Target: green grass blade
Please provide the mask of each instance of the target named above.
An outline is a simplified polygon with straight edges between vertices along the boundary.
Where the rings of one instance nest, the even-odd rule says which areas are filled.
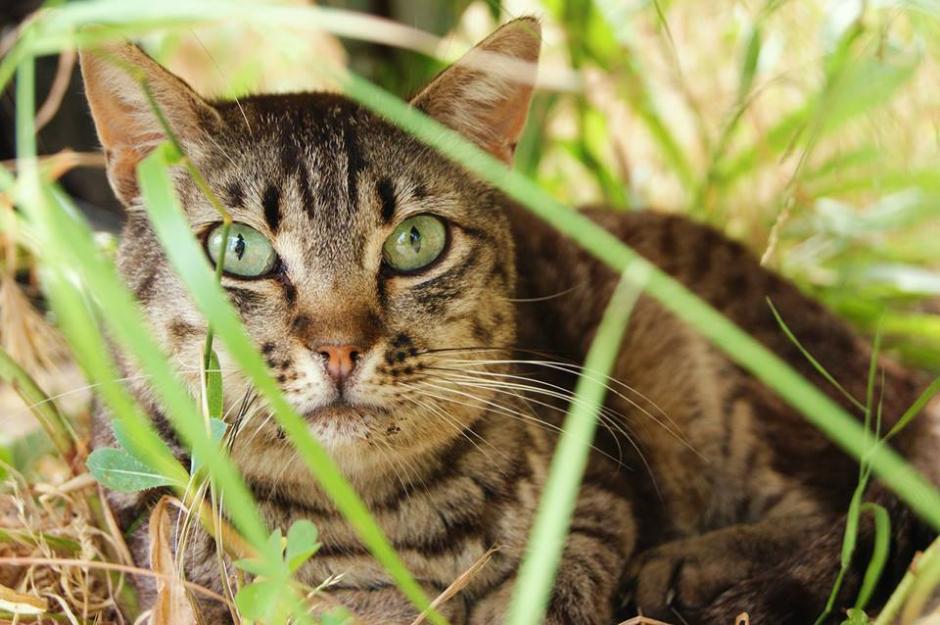
[[[617,358],[630,314],[641,291],[647,275],[643,266],[633,265],[627,267],[606,309],[585,361],[584,370],[597,375],[579,377],[573,400],[554,454],[524,559],[519,571],[506,621],[507,625],[534,625],[542,622],[576,502],[579,487],[594,438],[597,416],[604,401],[607,377]]]
[[[204,424],[201,412],[169,364],[165,355],[148,330],[143,314],[130,293],[117,276],[112,265],[102,257],[96,248],[86,225],[73,218],[69,218],[65,210],[51,220],[55,234],[53,243],[66,250],[68,262],[80,270],[89,288],[99,302],[107,302],[107,314],[102,317],[107,322],[119,344],[136,358],[142,370],[150,376],[152,389],[161,400],[167,416],[182,438],[203,461],[220,487],[225,490],[227,507],[236,526],[252,545],[262,545],[268,533],[250,493],[231,462],[212,439]],[[55,194],[62,207],[67,200],[62,194]]]
[[[923,557],[917,563],[917,575],[902,613],[900,622],[904,624],[912,624],[920,617],[925,615],[925,611],[940,584],[940,558],[927,559]]]
[[[881,610],[873,625],[891,625],[897,622],[898,615],[911,596],[924,571],[936,567],[940,560],[940,539],[936,539],[916,560],[916,564],[912,564]]]
[[[923,410],[933,397],[940,393],[940,378],[937,378],[926,388],[886,435],[884,440],[887,441],[891,439],[901,431]]]
[[[801,353],[820,375],[822,376],[849,401],[860,410],[864,412],[868,409],[865,404],[853,397],[805,347],[792,332],[781,316],[770,298],[765,299],[778,324],[790,342],[794,344]]]
[[[503,163],[483,152],[453,132],[415,110],[402,101],[353,74],[346,74],[344,81],[346,93],[358,102],[400,126],[420,140],[430,145],[502,191],[572,239],[597,258],[621,273],[629,263],[637,263],[650,271],[647,292],[773,390],[841,447],[858,459],[871,449],[872,437],[859,423],[783,361],[682,285],[641,257],[612,234],[583,215],[561,204],[531,181],[507,168]],[[907,504],[935,527],[940,529],[940,493],[922,476],[891,449],[881,447],[870,457],[873,469]]]
[[[146,326],[143,316],[130,294],[117,277],[111,264],[103,258],[95,245],[87,225],[77,218],[79,212],[64,195],[41,183],[36,173],[32,89],[33,58],[27,57],[22,61],[17,83],[17,114],[18,154],[21,164],[17,203],[35,225],[45,255],[43,260],[48,271],[46,282],[48,296],[61,319],[64,331],[84,366],[92,366],[95,380],[103,385],[99,390],[117,411],[114,417],[125,420],[125,428],[132,439],[135,455],[145,459],[175,481],[186,481],[188,474],[170,454],[146,418],[118,383],[107,345],[97,330],[98,324],[86,309],[87,303],[74,286],[76,274],[82,278],[99,302],[107,302],[107,313],[102,316],[112,329],[117,343],[135,355],[143,370],[151,376],[153,390],[162,399],[168,417],[180,434],[205,461],[213,475],[226,490],[229,507],[234,522],[253,545],[262,545],[266,532],[252,498],[232,466],[202,427],[198,409],[180,383]]]
[[[384,566],[401,590],[422,612],[431,604],[422,589],[414,580],[359,497],[343,476],[327,452],[310,433],[307,424],[290,406],[271,377],[262,358],[246,333],[237,314],[215,279],[206,257],[196,241],[179,205],[168,171],[174,156],[172,147],[166,143],[141,162],[138,171],[141,191],[157,235],[164,247],[171,263],[186,285],[203,314],[212,322],[217,334],[234,360],[269,404],[277,421],[285,431],[311,472],[378,561]],[[446,622],[438,613],[431,611],[428,620],[441,624]]]
[[[23,56],[17,71],[16,100],[16,126],[18,169],[19,177],[16,188],[4,170],[4,187],[16,192],[14,198],[17,204],[36,226],[37,250],[41,250],[48,265],[44,274],[44,285],[59,319],[59,325],[73,349],[79,363],[91,380],[99,384],[99,393],[108,404],[115,408],[124,420],[127,430],[134,435],[135,450],[166,475],[181,479],[185,476],[185,471],[150,427],[147,420],[116,382],[117,376],[103,337],[96,331],[97,325],[87,310],[85,301],[78,293],[73,283],[64,272],[73,270],[70,261],[63,257],[64,250],[58,242],[48,240],[49,234],[50,208],[40,183],[36,159],[35,129],[33,115],[35,105],[34,62],[31,57]]]
[[[0,379],[9,384],[20,397],[40,424],[61,456],[67,459],[71,457],[75,449],[78,439],[70,422],[62,416],[56,405],[39,386],[31,376],[0,347]]]
[[[166,444],[154,432],[147,417],[119,381],[120,377],[110,357],[108,348],[103,338],[97,330],[97,322],[88,310],[86,301],[60,269],[47,269],[44,279],[47,294],[58,319],[58,324],[69,343],[76,360],[90,381],[95,384],[97,393],[128,433],[135,455],[145,460],[148,465],[179,483],[185,483],[189,476],[182,466],[173,456]]]
[[[889,556],[891,537],[891,523],[887,510],[882,506],[866,502],[861,508],[861,512],[869,512],[873,515],[874,531],[874,540],[871,557],[863,579],[861,587],[855,605],[856,609],[865,609],[876,589]]]

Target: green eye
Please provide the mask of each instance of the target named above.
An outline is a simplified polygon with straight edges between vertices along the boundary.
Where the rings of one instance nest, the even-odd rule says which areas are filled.
[[[447,236],[445,224],[441,219],[431,215],[417,215],[406,220],[399,224],[385,242],[383,248],[383,256],[386,263],[394,269],[401,272],[411,272],[427,266],[439,257],[445,247]]]
[[[258,277],[269,273],[274,267],[277,259],[277,255],[268,239],[255,229],[240,223],[233,223],[230,228],[226,247],[223,270],[228,273],[245,277]],[[223,227],[220,223],[210,234],[206,242],[206,248],[213,263],[217,264],[222,247]]]

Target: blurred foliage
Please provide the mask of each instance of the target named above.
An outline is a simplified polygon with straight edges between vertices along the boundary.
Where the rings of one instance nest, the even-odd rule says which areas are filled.
[[[603,203],[618,211],[648,207],[687,214],[723,230],[869,333],[882,323],[886,345],[917,364],[940,370],[940,150],[939,15],[900,2],[849,0],[715,0],[507,0],[503,2],[359,0],[324,4],[373,13],[444,37],[434,58],[416,51],[300,33],[283,33],[275,46],[255,45],[270,35],[214,28],[197,37],[198,45],[212,54],[194,54],[193,42],[177,35],[161,39],[157,48],[163,60],[201,86],[232,96],[262,89],[286,90],[322,86],[315,64],[324,59],[349,65],[379,84],[406,97],[501,22],[526,13],[541,17],[545,28],[542,77],[576,70],[580,84],[571,90],[541,89],[517,155],[517,167],[565,202],[575,205]]]
[[[396,23],[346,21],[350,41],[309,30],[310,22],[288,27],[219,20],[210,26],[154,32],[144,39],[150,51],[206,94],[233,98],[252,92],[332,88],[323,66],[348,66],[405,97],[502,22],[519,15],[538,14],[546,27],[540,90],[517,155],[517,168],[554,196],[571,205],[602,204],[621,211],[646,208],[683,213],[721,229],[871,334],[879,327],[886,343],[911,361],[940,371],[940,181],[934,172],[938,163],[937,57],[940,50],[940,10],[924,0],[605,0],[507,0],[503,1],[358,0],[324,3],[391,19]],[[242,596],[243,609],[279,607],[262,598],[280,596],[292,567],[315,551],[316,533],[304,526],[268,538],[250,497],[216,447],[217,437],[185,420],[196,412],[141,327],[95,241],[66,218],[78,209],[55,194],[57,216],[33,221],[52,224],[41,246],[54,313],[94,386],[135,433],[133,446],[110,450],[89,465],[101,478],[142,458],[170,456],[120,386],[101,384],[114,378],[103,337],[88,331],[96,322],[71,278],[75,269],[109,307],[105,320],[126,349],[142,357],[174,420],[226,490],[232,518],[257,547],[264,546],[276,575]],[[227,341],[241,340],[240,364],[272,402],[313,473],[330,486],[343,513],[362,527],[371,517],[280,396],[219,292],[189,283]],[[30,349],[43,354],[60,340],[39,341],[42,326],[25,313],[34,278],[20,276],[15,237],[2,241],[6,257],[0,339],[12,354],[25,333],[9,330],[34,327]],[[166,202],[167,212],[154,221],[176,263],[199,256],[183,218]],[[34,435],[0,443],[0,459],[8,472],[38,463]],[[30,86],[17,90],[19,141],[32,151],[33,74],[31,68],[16,79]],[[375,527],[367,527],[367,541],[413,598],[420,594]],[[141,180],[171,198],[167,158]],[[27,399],[53,429],[59,427],[52,402],[27,391]],[[811,395],[764,360],[776,389]],[[917,486],[895,466],[888,474],[913,493]],[[721,340],[719,318],[698,327]],[[47,210],[47,203],[27,198],[22,205],[31,211]],[[26,381],[28,361],[5,376]],[[531,551],[538,554],[563,543],[554,538]],[[272,5],[303,5],[306,0],[271,0]],[[62,466],[68,479],[81,463]],[[12,217],[12,203],[6,199],[2,213]],[[601,232],[586,241],[599,248]],[[188,473],[168,460],[181,479]],[[569,455],[558,462],[570,472]],[[556,213],[576,217],[558,205]]]

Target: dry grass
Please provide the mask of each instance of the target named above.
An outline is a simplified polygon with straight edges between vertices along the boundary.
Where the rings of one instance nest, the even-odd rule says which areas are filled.
[[[720,140],[737,105],[741,45],[760,15],[763,3],[722,1],[671,3],[667,10],[668,32],[653,11],[639,10],[629,17],[628,47],[641,63],[648,89],[691,166],[702,175],[719,156],[756,146],[757,166],[737,182],[713,188],[686,184],[620,91],[625,78],[620,70],[583,59],[575,65],[588,88],[582,93],[561,93],[544,121],[545,147],[532,174],[558,197],[573,204],[610,200],[588,162],[572,153],[571,142],[585,140],[578,107],[585,106],[604,117],[606,126],[587,141],[593,157],[616,176],[636,204],[648,204],[710,220],[767,257],[768,263],[805,284],[839,296],[844,260],[858,257],[831,251],[865,249],[867,266],[894,259],[940,272],[940,255],[925,254],[940,236],[940,213],[924,217],[910,230],[847,235],[811,225],[829,226],[833,203],[859,223],[889,195],[879,175],[889,166],[902,175],[937,165],[940,88],[935,50],[925,49],[914,76],[886,105],[858,117],[816,144],[779,150],[765,142],[768,129],[821,88],[821,67],[829,42],[822,36],[832,18],[821,2],[788,2],[767,18],[765,47],[745,109],[725,145]],[[126,573],[134,572],[162,576],[168,589],[179,590],[167,566],[156,572],[135,570],[119,533],[102,507],[97,485],[49,453],[33,461],[26,477],[10,469],[0,489],[0,623],[14,622],[9,607],[47,611],[54,623],[124,623],[115,607],[126,598]],[[345,51],[329,34],[285,33],[276,46],[251,27],[229,26],[153,37],[148,41],[161,59],[207,94],[222,95],[327,87],[309,59],[347,63]],[[0,274],[0,344],[27,370],[42,377],[57,376],[65,353],[60,339],[24,291],[22,271],[29,272],[33,261],[9,239],[3,242],[4,271]],[[537,14],[545,21],[545,63],[558,67],[571,65],[572,31],[536,0],[504,1],[505,15]],[[451,36],[440,44],[443,57],[479,40],[497,24],[485,2],[473,2]],[[884,55],[915,48],[919,30],[904,13],[878,17]],[[74,165],[103,164],[99,156],[61,154],[47,162],[53,178]],[[875,153],[871,160],[849,163],[834,176],[824,177],[827,165],[870,146]],[[52,116],[63,87],[60,79],[42,109],[43,120]],[[835,193],[831,189],[868,175],[875,183]],[[639,616],[621,625],[666,625]],[[12,205],[0,196],[0,211],[9,216]],[[6,411],[3,434],[14,430]],[[931,310],[917,293],[920,308]],[[463,577],[449,591],[459,592]],[[189,584],[190,592],[209,592]],[[61,381],[46,390],[61,391]],[[748,624],[743,614],[736,625]]]
[[[120,534],[112,529],[101,529],[110,525],[102,518],[97,485],[87,474],[73,476],[66,464],[47,455],[36,466],[37,473],[28,480],[12,470],[0,489],[0,555],[0,584],[22,597],[22,602],[3,605],[6,609],[29,606],[29,597],[47,607],[46,612],[60,614],[67,623],[103,623],[122,622],[114,616],[117,599],[125,582],[123,576],[87,567],[61,564],[11,564],[16,561],[33,560],[56,562],[60,560],[88,562],[100,561],[125,562],[129,560]]]

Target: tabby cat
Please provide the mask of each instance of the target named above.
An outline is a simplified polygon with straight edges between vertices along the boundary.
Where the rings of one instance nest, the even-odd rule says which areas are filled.
[[[128,66],[144,76],[180,142],[237,221],[227,242],[221,240],[219,217],[186,174],[175,172],[177,192],[210,264],[227,245],[222,283],[284,393],[339,464],[429,595],[436,596],[493,546],[499,550],[459,594],[441,606],[451,623],[498,624],[504,616],[567,401],[617,276],[579,247],[446,158],[343,96],[321,93],[252,96],[236,102],[209,102],[130,44],[81,55],[87,96],[106,155],[110,182],[129,213],[119,252],[120,269],[145,310],[156,336],[195,395],[206,325],[164,255],[141,204],[134,166],[165,136]],[[545,622],[605,625],[635,613],[700,624],[729,624],[743,610],[759,625],[807,624],[819,613],[837,571],[843,516],[857,477],[857,465],[765,386],[654,301],[644,295],[637,303],[612,374],[604,417],[609,429],[598,437],[579,497]],[[665,213],[588,210],[587,214],[702,297],[856,413],[785,337],[766,302],[769,297],[796,336],[853,396],[864,397],[870,348],[829,312],[756,262],[746,249],[704,226]],[[416,615],[328,499],[220,346],[232,432],[231,450],[270,527],[286,528],[299,518],[317,524],[323,547],[298,575],[310,585],[342,573],[329,593],[366,623],[410,623]],[[540,45],[538,21],[524,17],[500,28],[416,95],[411,104],[510,164],[526,118]],[[914,374],[883,360],[884,416],[889,427],[918,394],[923,382]],[[936,426],[923,414],[897,443],[938,481]],[[185,549],[185,568],[190,580],[218,590],[221,585],[210,538],[197,532]],[[878,485],[871,494],[894,514],[893,562],[905,567],[917,542],[916,522]],[[186,455],[133,362],[124,362],[128,383],[174,451]],[[111,503],[124,527],[145,513],[155,496],[111,493]],[[114,445],[108,415],[100,410],[95,425],[95,445]],[[208,601],[200,605],[208,623],[229,622],[228,609]],[[852,599],[860,571],[849,571],[840,601]],[[871,528],[863,523],[857,565],[871,548]],[[145,527],[131,535],[132,550],[143,560]]]

